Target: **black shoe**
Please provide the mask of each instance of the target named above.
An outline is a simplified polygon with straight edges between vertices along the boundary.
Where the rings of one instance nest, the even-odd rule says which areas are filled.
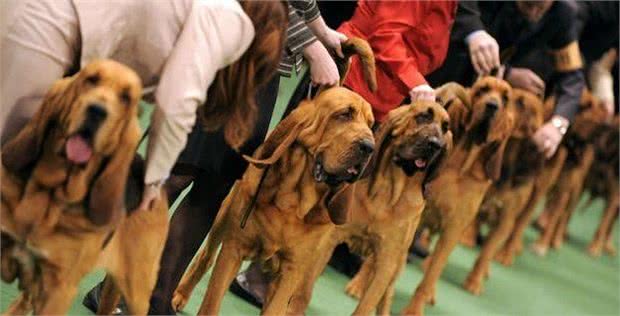
[[[245,276],[241,273],[235,277],[228,290],[245,301],[258,308],[262,309],[264,301],[257,296],[249,290],[249,284],[245,278]]]
[[[349,277],[349,278],[353,278],[360,268],[363,262],[360,256],[350,252],[346,244],[340,244],[335,248],[331,258],[328,264],[337,271]]]
[[[100,303],[100,298],[103,287],[103,281],[99,283],[87,293],[82,302],[82,305],[89,309],[92,312],[96,314]],[[128,315],[128,310],[123,298],[120,303],[113,311],[111,315]]]

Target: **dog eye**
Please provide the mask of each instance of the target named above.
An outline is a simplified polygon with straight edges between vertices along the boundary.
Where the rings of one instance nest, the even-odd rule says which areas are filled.
[[[352,109],[349,109],[345,112],[343,112],[336,115],[336,118],[339,120],[344,121],[348,121],[353,119],[353,113]]]
[[[442,131],[443,133],[447,133],[449,129],[449,123],[447,121],[443,121],[441,125]]]
[[[506,104],[508,103],[508,96],[505,92],[502,96],[503,103]]]
[[[519,108],[524,108],[525,104],[524,106],[524,102],[523,98],[519,98],[516,103]]]
[[[119,97],[121,101],[122,102],[126,104],[130,104],[131,100],[131,98],[130,94],[128,90],[123,90],[119,96]]]
[[[98,74],[94,74],[89,76],[85,79],[87,83],[92,85],[96,85],[98,84],[100,80],[100,76]]]

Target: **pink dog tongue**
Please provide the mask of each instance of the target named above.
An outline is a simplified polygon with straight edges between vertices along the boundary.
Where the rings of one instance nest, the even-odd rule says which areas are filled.
[[[82,164],[88,162],[92,155],[92,150],[89,144],[80,136],[75,135],[69,138],[66,143],[66,149],[65,147],[67,157],[70,161],[75,163]]]
[[[415,162],[415,164],[418,168],[422,168],[426,167],[426,161],[422,159],[416,159]]]

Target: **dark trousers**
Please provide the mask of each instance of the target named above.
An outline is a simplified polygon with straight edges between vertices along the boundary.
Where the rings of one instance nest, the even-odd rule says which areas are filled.
[[[167,315],[174,314],[170,304],[172,296],[184,272],[207,235],[217,214],[221,203],[228,193],[234,182],[241,177],[247,167],[247,162],[224,141],[221,132],[207,133],[194,129],[187,147],[179,160],[179,166],[172,172],[180,178],[190,176],[193,181],[193,187],[172,216],[169,233],[162,257],[158,280],[152,295],[149,313],[155,315]],[[260,109],[259,118],[252,137],[242,148],[241,153],[250,155],[261,144],[267,132],[277,95],[279,78],[275,78],[257,94],[257,102]],[[307,94],[307,89],[310,81],[308,72],[295,91],[284,114],[289,113]],[[174,200],[172,195],[171,205]]]

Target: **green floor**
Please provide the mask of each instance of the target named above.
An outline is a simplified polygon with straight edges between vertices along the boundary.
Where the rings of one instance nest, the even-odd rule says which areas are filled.
[[[437,287],[437,305],[426,309],[427,315],[620,315],[620,262],[618,257],[612,258],[605,256],[599,259],[592,259],[585,254],[584,249],[591,238],[601,216],[603,204],[598,200],[587,209],[580,208],[573,217],[569,227],[569,240],[559,252],[550,252],[546,258],[539,258],[526,250],[511,269],[493,263],[491,277],[486,284],[486,290],[481,297],[474,297],[462,289],[461,285],[477,256],[477,250],[458,247],[453,253]],[[348,278],[328,268],[316,285],[313,298],[307,315],[348,315],[355,309],[356,301],[344,294],[343,290]],[[417,264],[409,264],[399,279],[392,310],[395,314],[406,305],[422,275]],[[221,315],[257,315],[260,311],[229,293],[224,300]],[[96,271],[86,277],[80,285],[80,291],[70,311],[73,316],[91,313],[79,304],[84,294],[103,277],[103,271]],[[184,313],[195,315],[209,280],[205,276],[195,291]],[[16,285],[0,284],[0,310],[4,311],[17,294]],[[280,91],[278,105],[285,104],[292,91],[294,80],[284,81]],[[526,244],[531,243],[538,234],[530,228],[526,235]],[[615,239],[617,244],[619,234],[616,230]]]

